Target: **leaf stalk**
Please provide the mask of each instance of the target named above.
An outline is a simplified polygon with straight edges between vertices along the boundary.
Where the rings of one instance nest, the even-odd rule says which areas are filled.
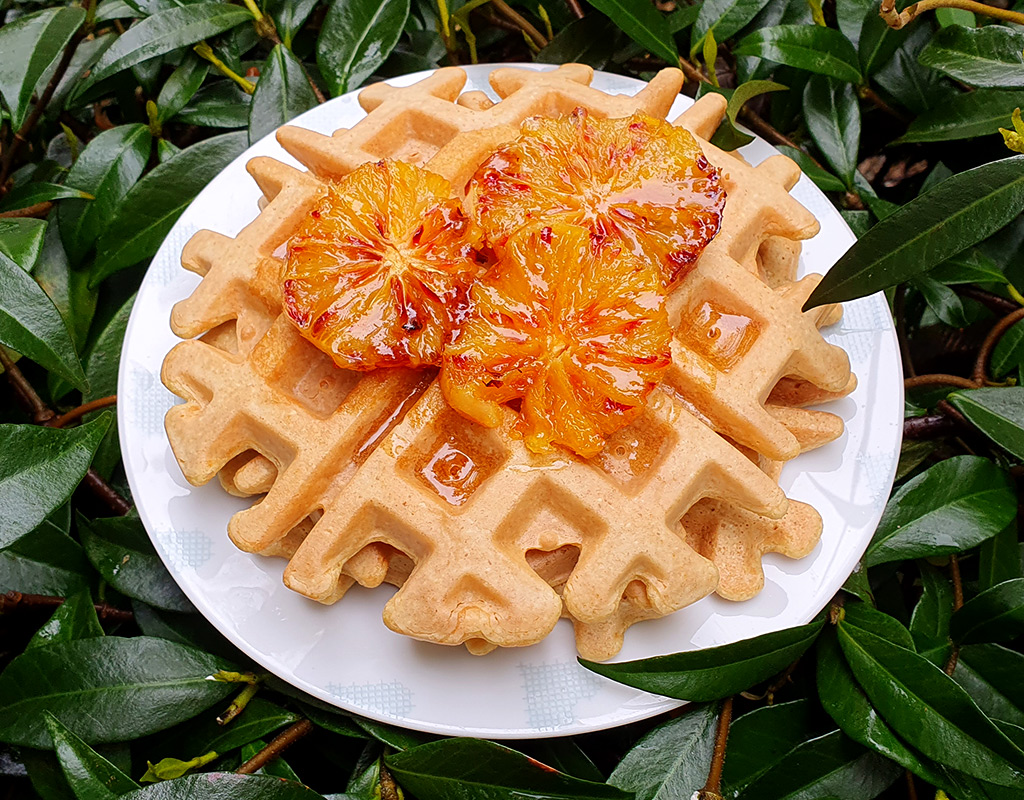
[[[900,12],[895,9],[895,0],[882,0],[879,14],[889,27],[898,30],[906,26],[925,12],[944,8],[965,10],[985,16],[1017,24],[1024,24],[1024,13],[996,7],[972,0],[919,0]]]

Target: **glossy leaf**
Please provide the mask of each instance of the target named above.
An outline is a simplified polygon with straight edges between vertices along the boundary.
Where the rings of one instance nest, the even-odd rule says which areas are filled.
[[[243,713],[226,727],[217,723],[215,710],[208,711],[203,720],[185,731],[175,729],[168,754],[182,755],[212,751],[224,754],[241,747],[251,741],[266,737],[280,728],[299,720],[300,716],[260,697],[254,697],[248,704]]]
[[[861,126],[859,103],[852,85],[815,74],[808,82],[804,92],[804,119],[814,141],[836,173],[845,181],[847,187],[852,188],[857,165]]]
[[[181,591],[153,549],[145,529],[136,515],[88,521],[81,514],[78,519],[78,526],[83,546],[88,557],[101,576],[121,593],[159,608],[174,611],[189,611],[194,608]]]
[[[294,37],[301,29],[303,24],[312,12],[316,5],[318,0],[272,0],[266,4],[266,10],[274,19],[279,34],[286,47],[291,48]]]
[[[627,685],[675,698],[698,701],[716,700],[749,688],[781,671],[809,648],[821,630],[822,622],[816,621],[806,625],[780,631],[722,646],[629,662],[599,663],[580,659],[580,663],[597,673]]]
[[[31,271],[42,249],[47,223],[43,220],[24,218],[4,219],[0,217],[0,252],[26,271]]]
[[[859,82],[861,78],[857,54],[849,41],[837,30],[817,26],[797,25],[781,25],[755,31],[740,41],[733,51],[734,55],[756,56],[789,66],[848,82]]]
[[[4,524],[0,529],[0,548],[8,546],[43,523],[44,519],[66,502],[89,468],[92,458],[111,422],[110,414],[106,413],[87,424],[66,430],[29,425],[0,425],[0,450],[5,456],[0,462],[0,494],[4,499]]]
[[[677,64],[679,56],[675,41],[669,30],[668,23],[664,16],[644,0],[594,0],[591,5],[610,19],[635,42],[670,64]]]
[[[92,570],[79,544],[68,535],[70,524],[69,505],[63,505],[55,511],[37,528],[0,551],[0,585],[6,589],[25,593],[64,596],[71,595],[87,587]]]
[[[965,550],[997,534],[1016,515],[1016,497],[1008,475],[989,460],[974,456],[959,456],[939,463],[907,482],[890,498],[865,557],[865,563],[871,566],[900,559],[938,556]]]
[[[953,677],[967,691],[978,706],[993,719],[1024,725],[1024,684],[1020,679],[1024,665],[1024,655],[996,644],[976,644],[962,647]]]
[[[176,121],[207,127],[232,129],[247,127],[251,100],[251,96],[229,81],[219,81],[199,90],[189,103],[175,117]]]
[[[843,610],[843,618],[847,626],[856,627],[870,632],[902,647],[913,650],[915,646],[912,635],[906,627],[892,616],[876,609],[868,603],[848,603]]]
[[[981,252],[978,248],[963,252],[939,265],[929,272],[928,277],[947,285],[960,285],[970,283],[1006,283],[1006,278],[992,259]]]
[[[949,397],[949,402],[975,426],[1001,447],[1020,459],[1024,459],[1024,387],[1001,387],[953,392]]]
[[[727,109],[727,118],[736,125],[738,115],[744,105],[752,99],[767,93],[782,91],[787,91],[788,87],[773,81],[765,80],[749,80],[736,87],[729,98]]]
[[[43,91],[41,84],[49,69],[61,55],[66,45],[85,19],[85,10],[76,7],[46,9],[10,20],[0,28],[0,50],[3,54],[0,64],[0,94],[11,115],[11,127],[15,130],[20,129],[31,108],[33,94]]]
[[[797,746],[736,796],[738,800],[762,800],[769,797],[778,800],[820,800],[827,797],[836,800],[873,800],[900,777],[901,770],[893,763],[863,748],[837,730]]]
[[[846,191],[845,183],[817,164],[803,151],[783,145],[777,145],[776,149],[793,159],[800,167],[802,172],[822,191]]]
[[[1014,324],[1010,329],[1005,332],[996,345],[992,354],[989,366],[992,375],[997,379],[1002,379],[1014,369],[1019,368],[1024,362],[1024,319]]]
[[[743,28],[768,4],[768,0],[705,0],[701,6],[691,34],[691,54],[700,49],[708,32],[714,29],[714,38],[721,43],[732,37]]]
[[[317,41],[317,64],[332,94],[339,95],[359,86],[382,64],[396,44],[409,14],[410,0],[396,0],[382,4],[371,0],[332,0]]]
[[[53,747],[67,781],[74,789],[77,800],[111,800],[139,788],[138,784],[113,764],[94,750],[48,710],[44,715]]]
[[[914,609],[910,624],[910,628],[917,650],[922,651],[946,645],[949,639],[949,625],[953,610],[953,588],[949,579],[934,567],[921,562],[922,595]]]
[[[995,536],[983,542],[979,549],[978,579],[979,591],[983,591],[1007,580],[1024,577],[1024,569],[1021,562],[1021,551],[1017,533],[1017,525],[1015,521]]]
[[[258,770],[255,774],[268,775],[301,783],[300,779],[290,765],[281,757],[276,757]],[[243,763],[253,757],[269,744],[265,740],[257,739],[245,745],[241,750],[240,759]]]
[[[539,760],[551,766],[568,775],[588,781],[601,782],[605,780],[605,776],[573,738],[563,737],[540,740],[536,741],[537,746],[535,752]]]
[[[1024,154],[986,164],[953,176],[888,216],[861,238],[832,268],[811,295],[804,308],[862,297],[895,285],[923,272],[981,241],[1005,225],[1024,209]]]
[[[277,45],[270,53],[263,67],[249,110],[249,142],[253,143],[303,112],[317,104],[317,99],[305,76],[300,62],[282,45]]]
[[[907,37],[908,29],[895,30],[883,21],[873,6],[872,11],[865,16],[858,43],[858,53],[864,75],[871,77],[887,64]]]
[[[80,352],[84,349],[97,305],[98,295],[88,287],[87,274],[72,269],[61,241],[59,221],[52,218],[47,226],[42,249],[32,275],[56,307],[65,322],[76,348]],[[51,372],[51,388],[58,382],[64,387],[62,391],[71,391],[72,385]],[[59,399],[60,393],[50,389],[54,399]]]
[[[177,219],[202,188],[232,160],[244,150],[247,140],[243,133],[230,133],[204,140],[184,150],[176,156],[152,170],[129,191],[104,235],[100,237],[96,262],[90,277],[91,285],[96,285],[110,275],[152,256]]]
[[[26,647],[27,650],[60,642],[104,636],[89,590],[82,590],[66,599],[57,609],[51,617],[34,635]]]
[[[816,710],[810,700],[803,699],[784,703],[779,703],[759,707],[733,720],[729,734],[727,755],[723,773],[723,795],[728,796],[736,794],[780,760],[792,749],[820,732],[815,722]]]
[[[614,39],[614,28],[608,19],[599,14],[590,14],[571,22],[559,31],[549,43],[535,55],[534,60],[540,63],[558,64],[567,63],[582,63],[597,69],[605,67],[611,57]]]
[[[1024,578],[1015,578],[995,585],[967,601],[952,617],[950,630],[954,640],[963,644],[987,643],[1014,639],[1024,631]]]
[[[477,739],[443,739],[384,757],[387,768],[402,787],[421,800],[516,800],[534,797],[549,800],[606,800],[626,800],[630,795],[610,785],[580,780],[564,774],[507,747]]]
[[[121,125],[101,133],[86,146],[66,177],[68,185],[90,193],[95,199],[90,201],[76,200],[64,200],[59,207],[60,228],[62,241],[71,263],[78,264],[83,260],[99,237],[106,229],[125,196],[142,174],[150,155],[152,138],[147,126],[140,124]]]
[[[971,86],[983,88],[1024,88],[1024,32],[1002,25],[990,25],[980,28],[969,28],[956,25],[940,29],[921,53],[919,59],[921,63]]]
[[[232,773],[209,772],[185,776],[176,780],[166,781],[120,796],[126,800],[320,800],[322,796],[300,784],[262,775],[240,775]]]
[[[921,656],[869,632],[841,622],[837,629],[843,652],[857,680],[874,706],[893,729],[928,757],[972,776],[1010,787],[1024,787],[1024,755],[977,707],[966,693],[940,669]]]
[[[983,90],[959,93],[952,99],[916,117],[895,143],[947,141],[997,134],[1000,127],[1008,127],[1013,110],[1024,105],[1024,91]]]
[[[129,29],[105,52],[88,77],[76,90],[79,96],[98,82],[150,59],[197,42],[253,20],[252,15],[245,8],[224,3],[205,2],[162,10],[147,17]]]
[[[156,100],[159,121],[163,123],[173,118],[180,110],[186,106],[199,90],[208,73],[209,64],[190,52],[164,83]]]
[[[610,785],[635,793],[636,800],[668,800],[672,798],[688,798],[705,785],[714,744],[718,718],[718,703],[690,707],[683,715],[659,725],[644,736],[624,756],[608,779]]]
[[[89,743],[123,741],[162,730],[191,717],[230,694],[235,686],[206,679],[211,674],[231,666],[199,650],[148,637],[118,638],[110,636],[59,643],[23,653],[10,662],[0,677],[0,741],[44,749],[52,746],[42,712],[49,711]]]
[[[8,192],[0,203],[0,210],[4,211],[25,209],[43,203],[66,199],[79,199],[92,200],[92,195],[72,187],[44,181],[33,181],[15,188]]]

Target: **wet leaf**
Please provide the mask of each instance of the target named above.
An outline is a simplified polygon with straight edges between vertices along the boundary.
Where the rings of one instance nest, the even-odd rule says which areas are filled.
[[[852,86],[820,75],[814,75],[808,82],[804,92],[804,119],[814,141],[836,173],[844,180],[848,188],[853,188],[860,139],[861,123],[859,103]]]
[[[43,714],[49,711],[89,743],[129,740],[173,726],[226,697],[235,688],[230,684],[207,680],[208,675],[231,666],[199,650],[148,637],[120,638],[108,636],[59,643],[25,652],[10,662],[0,676],[0,741],[44,749],[52,747]]]
[[[121,796],[126,800],[320,800],[322,796],[300,784],[268,776],[210,772],[186,776],[177,780],[165,781]]]
[[[615,30],[610,21],[600,14],[589,14],[580,19],[572,21],[555,35],[548,45],[537,53],[534,60],[541,63],[557,64],[568,63],[583,63],[600,70],[606,66],[611,56]]]
[[[44,712],[47,727],[55,752],[68,783],[73,787],[78,800],[110,800],[139,788],[138,784],[113,764],[94,750],[50,712]]]
[[[1013,578],[987,589],[968,601],[954,613],[951,622],[951,634],[954,640],[963,644],[987,643],[1014,639],[1024,631],[1024,578]]]
[[[371,0],[332,0],[322,26],[317,43],[317,64],[332,94],[340,95],[361,85],[385,60],[397,43],[409,14],[410,6],[409,0],[396,0],[382,4]]]
[[[305,76],[300,62],[282,45],[278,45],[272,50],[262,68],[258,84],[249,108],[249,142],[253,143],[298,115],[317,104],[317,99]]]
[[[736,34],[742,29],[768,4],[768,0],[706,0],[700,5],[700,9],[691,34],[691,54],[697,52],[701,47],[709,31],[714,30],[714,36],[717,41],[723,42]]]
[[[736,794],[769,769],[795,747],[805,741],[815,737],[820,731],[815,723],[815,710],[810,700],[803,699],[790,702],[759,707],[735,719],[730,728],[727,754],[723,775],[724,796],[730,796]]]
[[[174,117],[178,121],[201,126],[230,129],[247,127],[252,96],[243,91],[234,83],[227,81],[213,83],[197,92],[188,105]]]
[[[181,63],[164,83],[156,100],[159,122],[164,123],[173,118],[196,95],[208,73],[209,65],[193,53],[189,53],[183,58]]]
[[[990,25],[980,28],[967,28],[957,24],[938,31],[919,56],[920,63],[974,87],[987,88],[1024,88],[1024,33],[1004,25]]]
[[[609,18],[636,43],[670,64],[676,64],[679,58],[675,41],[670,32],[666,18],[651,5],[643,0],[596,0],[590,4]]]
[[[92,570],[79,544],[69,536],[70,520],[70,507],[65,504],[52,513],[37,528],[0,551],[0,585],[6,589],[31,594],[66,596],[76,593],[87,587]]]
[[[266,5],[266,12],[270,14],[275,22],[280,36],[286,47],[291,49],[292,41],[317,4],[318,0],[271,0]]]
[[[1020,679],[1024,665],[1024,655],[996,644],[976,644],[962,647],[953,677],[970,695],[976,704],[992,719],[1005,721],[1024,726],[1024,684]]]
[[[950,100],[915,118],[904,133],[894,143],[948,141],[997,134],[1000,126],[1008,126],[1013,109],[1024,106],[1024,91],[983,90],[959,93]]]
[[[92,196],[88,193],[72,187],[44,181],[33,181],[10,190],[0,203],[0,211],[16,210],[25,209],[43,203],[66,199],[78,199],[91,200]]]
[[[0,252],[28,272],[32,270],[42,249],[47,223],[43,220],[27,218],[0,219]]]
[[[0,450],[5,456],[0,462],[0,494],[4,499],[5,524],[0,529],[0,547],[7,547],[43,523],[46,518],[67,501],[89,468],[92,458],[111,422],[110,414],[106,413],[87,424],[67,430],[31,425],[0,425]]]
[[[75,594],[68,596],[64,603],[58,607],[52,616],[34,635],[27,645],[26,650],[59,642],[103,636],[104,632],[99,621],[89,590],[81,590]]]
[[[175,729],[168,752],[180,755],[212,751],[224,754],[240,748],[249,742],[268,736],[286,725],[299,721],[300,716],[260,697],[250,700],[243,713],[227,726],[217,724],[215,711],[208,712],[202,720],[184,730]]]
[[[629,662],[599,663],[580,659],[581,664],[599,674],[630,686],[675,698],[698,701],[716,700],[746,689],[780,672],[810,647],[822,628],[822,622],[816,621],[807,625],[780,631],[722,646]]]
[[[948,398],[950,403],[967,418],[970,422],[994,442],[1019,459],[1024,459],[1024,387],[1002,387],[960,391],[952,393]]]
[[[755,31],[740,41],[733,51],[734,55],[755,56],[814,73],[829,76],[841,81],[860,83],[861,76],[857,54],[848,39],[835,29],[803,25],[781,25]]]
[[[1002,379],[1013,370],[1019,368],[1024,362],[1024,320],[1016,323],[1007,331],[1003,335],[997,344],[992,354],[989,366],[992,375],[997,379]]]
[[[922,588],[922,595],[914,609],[910,624],[910,628],[917,650],[923,651],[948,645],[950,619],[953,612],[953,589],[950,580],[937,569],[920,561]]]
[[[979,549],[978,581],[979,590],[983,591],[1007,580],[1024,577],[1024,569],[1021,562],[1021,551],[1017,533],[1016,520],[995,536],[982,543]]]

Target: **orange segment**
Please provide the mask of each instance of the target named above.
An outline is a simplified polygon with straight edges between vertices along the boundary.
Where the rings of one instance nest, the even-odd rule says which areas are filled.
[[[470,289],[469,314],[443,356],[441,386],[449,403],[463,415],[486,426],[496,427],[501,421],[500,404],[522,398],[519,426],[531,450],[542,452],[560,444],[587,458],[602,450],[605,438],[640,415],[644,401],[670,362],[670,335],[661,280],[655,267],[623,251],[619,244],[593,242],[589,230],[579,226],[556,223],[526,227],[509,238],[497,265]]]
[[[449,183],[438,175],[397,161],[386,160],[363,165],[339,181],[328,183],[328,190],[289,242],[283,277],[284,307],[303,335],[345,368],[366,371],[382,366],[415,366],[438,363],[454,317],[464,305],[466,286],[481,271],[480,234],[451,194]]]
[[[719,230],[726,195],[717,171],[707,160],[690,132],[640,112],[626,119],[592,120],[583,108],[561,119],[532,118],[523,123],[519,139],[493,153],[478,170],[470,184],[468,198],[491,243],[499,247],[517,229],[532,222],[562,222],[586,226],[597,239],[617,241],[624,250],[660,266],[666,284],[683,276]]]

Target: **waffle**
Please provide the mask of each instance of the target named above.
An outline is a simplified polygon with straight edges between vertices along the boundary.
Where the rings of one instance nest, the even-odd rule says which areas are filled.
[[[822,524],[813,509],[786,499],[776,483],[782,461],[842,433],[839,418],[801,407],[848,391],[854,384],[843,352],[825,343],[816,326],[836,320],[836,309],[799,310],[815,281],[793,281],[800,240],[816,233],[818,223],[787,194],[800,172],[782,155],[756,168],[701,141],[710,160],[720,167],[730,196],[719,236],[669,298],[676,330],[670,374],[639,420],[615,434],[595,459],[536,456],[511,431],[512,411],[499,429],[482,429],[447,408],[431,371],[389,370],[361,373],[342,370],[302,338],[281,312],[278,253],[323,190],[321,179],[342,176],[366,161],[389,157],[428,167],[461,189],[485,155],[517,134],[519,122],[535,114],[566,114],[581,106],[596,117],[625,117],[638,109],[664,119],[683,81],[677,70],[664,70],[636,97],[607,95],[588,87],[592,70],[570,64],[548,73],[499,68],[491,78],[499,103],[473,92],[460,95],[466,75],[449,67],[410,87],[372,86],[359,95],[368,116],[353,128],[325,136],[289,126],[278,131],[279,142],[309,169],[303,172],[266,157],[247,165],[265,197],[259,216],[234,239],[203,230],[185,246],[181,263],[204,277],[191,296],[174,306],[170,324],[183,341],[166,356],[163,383],[186,402],[167,413],[166,430],[185,477],[196,485],[218,476],[228,492],[262,499],[230,520],[228,534],[243,551],[289,557],[284,580],[292,588],[322,603],[337,602],[355,582],[371,587],[387,581],[402,587],[384,609],[385,624],[402,633],[442,644],[465,644],[475,653],[542,640],[563,614],[573,621],[581,654],[602,659],[615,654],[630,623],[675,611],[715,590],[735,600],[753,595],[763,582],[759,558],[769,550],[799,557],[815,546]],[[710,94],[675,122],[706,140],[722,116],[723,106]],[[728,346],[706,340],[723,314],[748,320]]]

